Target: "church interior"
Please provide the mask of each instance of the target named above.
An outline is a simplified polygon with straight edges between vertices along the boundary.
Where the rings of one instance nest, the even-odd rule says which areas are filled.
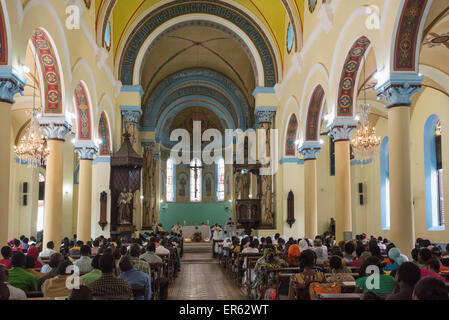
[[[443,169],[449,159],[449,140],[444,137],[449,118],[449,1],[445,0],[125,0],[0,0],[0,209],[0,278],[9,288],[8,298],[24,296],[27,300],[77,296],[101,298],[100,281],[110,273],[122,291],[102,295],[104,299],[128,298],[188,300],[294,299],[367,300],[370,292],[383,299],[438,299],[437,290],[441,284],[445,300],[449,297],[449,231],[445,227],[445,208],[449,206],[449,176]],[[93,281],[73,291],[56,282],[70,273],[50,274],[72,264],[82,269],[88,258],[87,271],[79,271]],[[382,270],[381,289],[369,290],[361,280],[367,278],[366,268],[375,265]],[[30,255],[34,255],[33,280],[14,269],[24,269]],[[421,273],[413,285],[404,283],[404,273],[417,271]],[[153,259],[161,260],[163,276],[154,275]],[[311,271],[315,280],[302,287],[301,275]],[[133,294],[125,293],[127,287],[118,280],[131,282]],[[145,285],[132,285],[135,278],[149,279]],[[335,275],[342,273],[346,280],[329,281]],[[213,161],[207,161],[206,154],[213,154]],[[198,278],[198,268],[202,268],[203,278]]]

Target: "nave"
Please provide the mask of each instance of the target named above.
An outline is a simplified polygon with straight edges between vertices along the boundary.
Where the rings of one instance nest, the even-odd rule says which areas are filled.
[[[168,300],[194,300],[198,301],[203,300],[245,300],[247,299],[239,287],[229,280],[224,270],[217,260],[213,259],[211,252],[186,252],[181,260],[181,270],[174,282],[170,285],[168,293]]]

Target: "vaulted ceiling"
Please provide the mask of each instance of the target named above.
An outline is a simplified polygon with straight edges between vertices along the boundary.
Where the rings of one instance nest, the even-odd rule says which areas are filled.
[[[285,19],[287,14],[286,5],[292,11],[299,16],[302,24],[304,11],[304,1],[298,0],[235,0],[223,2],[237,6],[256,17],[264,25],[276,42],[276,49],[283,58],[286,39]],[[125,34],[137,19],[150,10],[156,9],[157,7],[168,3],[170,1],[158,0],[115,0],[116,2],[112,12],[113,22],[113,37],[114,51],[123,44]],[[95,4],[97,13],[108,6],[111,0],[97,0]],[[190,1],[181,1],[185,3]]]

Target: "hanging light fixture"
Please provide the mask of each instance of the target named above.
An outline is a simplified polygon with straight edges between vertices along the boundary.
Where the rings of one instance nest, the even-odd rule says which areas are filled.
[[[26,162],[29,167],[36,167],[46,165],[46,160],[50,152],[49,148],[47,147],[47,143],[44,137],[40,132],[40,126],[38,120],[40,113],[39,107],[36,106],[36,82],[37,78],[36,76],[37,68],[36,64],[37,58],[37,54],[35,49],[35,65],[34,74],[33,97],[33,106],[31,112],[27,111],[27,115],[31,116],[30,123],[25,133],[20,140],[19,145],[14,147],[14,151],[20,160]]]
[[[364,103],[360,107],[359,122],[355,139],[353,139],[351,143],[355,159],[361,161],[362,163],[367,162],[371,159],[381,143],[381,139],[376,135],[376,131],[375,127],[371,125],[368,118],[370,113],[371,107],[367,102],[366,91],[367,90],[366,83],[366,58],[364,58],[364,74],[365,82],[363,90],[364,90]]]

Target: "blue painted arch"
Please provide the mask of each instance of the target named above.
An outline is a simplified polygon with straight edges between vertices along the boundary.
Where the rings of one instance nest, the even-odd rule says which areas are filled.
[[[162,110],[174,100],[185,95],[200,94],[208,96],[218,101],[229,110],[238,124],[240,128],[245,129],[251,126],[252,120],[252,113],[245,97],[239,88],[233,81],[221,74],[209,69],[199,68],[194,69],[187,69],[173,74],[161,81],[152,92],[150,96],[144,100],[144,104],[143,127],[149,130],[155,130],[157,120]]]
[[[264,67],[265,83],[265,87],[274,87],[278,80],[278,73],[276,60],[273,48],[270,42],[262,30],[258,27],[256,22],[241,10],[223,2],[213,2],[202,0],[192,2],[189,1],[169,3],[151,12],[139,22],[130,35],[125,45],[125,48],[121,56],[119,67],[119,77],[123,84],[131,84],[133,79],[134,65],[138,54],[144,42],[159,26],[168,21],[181,15],[194,13],[207,14],[220,17],[229,21],[246,33],[257,48]]]

